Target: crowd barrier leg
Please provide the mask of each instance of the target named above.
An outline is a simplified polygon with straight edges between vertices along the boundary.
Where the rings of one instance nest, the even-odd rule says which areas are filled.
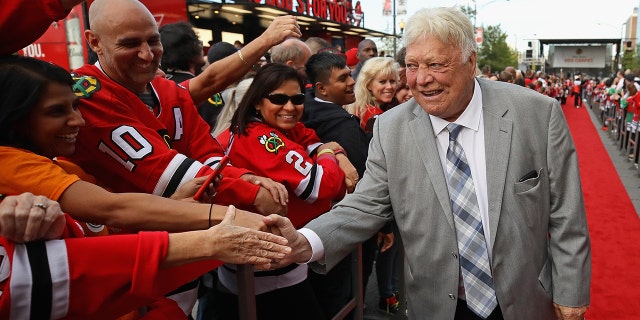
[[[618,148],[621,152],[623,155],[628,156],[628,131],[626,119],[626,110],[622,109],[619,111],[620,113],[619,127],[618,140]]]
[[[253,272],[253,266],[249,265],[238,265],[236,276],[238,287],[238,295],[239,317],[240,320],[257,320],[255,294],[255,288]]]
[[[362,320],[364,316],[364,301],[363,294],[364,290],[363,285],[362,260],[362,245],[360,245],[350,254],[352,265],[352,279],[353,297],[331,320],[339,320],[343,319],[353,311],[353,319],[358,320]]]

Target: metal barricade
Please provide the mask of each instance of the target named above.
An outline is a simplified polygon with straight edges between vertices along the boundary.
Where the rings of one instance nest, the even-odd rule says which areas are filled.
[[[360,245],[350,254],[351,261],[353,297],[331,320],[339,320],[343,319],[353,311],[353,319],[362,320],[364,316],[363,286],[362,259],[362,246]],[[238,285],[238,294],[239,316],[240,320],[257,320],[255,296],[255,291],[253,269],[252,265],[238,265],[236,276],[236,280]]]

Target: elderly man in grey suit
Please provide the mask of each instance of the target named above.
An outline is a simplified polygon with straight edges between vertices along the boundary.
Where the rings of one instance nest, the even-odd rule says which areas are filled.
[[[329,269],[359,243],[366,240],[394,216],[404,245],[406,294],[410,319],[582,319],[590,302],[591,252],[575,148],[561,109],[557,101],[516,85],[475,78],[476,58],[474,30],[468,18],[455,8],[421,9],[408,20],[405,30],[407,77],[414,99],[385,113],[376,121],[365,172],[354,193],[347,196],[328,213],[318,218],[299,231],[293,230],[286,218],[271,216],[265,219],[280,228],[294,250],[287,259],[299,262],[312,261],[315,268]]]

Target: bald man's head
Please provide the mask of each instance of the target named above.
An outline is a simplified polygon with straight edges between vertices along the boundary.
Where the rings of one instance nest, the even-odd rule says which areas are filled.
[[[369,59],[378,55],[377,47],[374,41],[373,41],[369,39],[363,39],[358,45],[358,51],[357,56],[359,60],[362,64]]]
[[[163,51],[157,24],[153,16],[143,4],[136,0],[96,0],[89,8],[90,29],[85,31],[85,35],[92,50],[96,52],[102,68],[108,75],[122,85],[136,92],[143,92],[147,89],[147,85],[154,77],[158,68]]]

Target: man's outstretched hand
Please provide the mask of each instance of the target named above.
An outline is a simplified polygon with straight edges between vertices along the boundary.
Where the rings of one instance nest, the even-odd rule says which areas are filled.
[[[312,256],[312,249],[310,244],[306,237],[299,233],[287,217],[280,216],[276,214],[272,214],[263,218],[265,224],[269,226],[274,234],[280,235],[288,240],[287,245],[292,249],[291,253],[282,259],[271,264],[271,267],[275,269],[283,267],[293,263],[304,263],[310,260]]]

